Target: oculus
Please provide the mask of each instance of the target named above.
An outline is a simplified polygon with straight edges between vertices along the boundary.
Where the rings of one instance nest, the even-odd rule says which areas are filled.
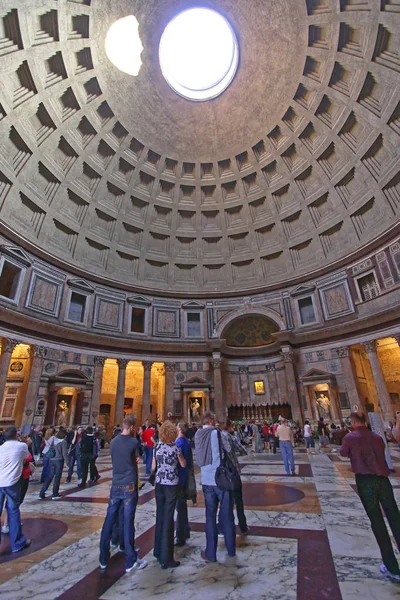
[[[230,24],[222,15],[213,10],[205,8],[193,8],[181,12],[168,23],[162,35],[159,48],[159,57],[161,70],[165,79],[174,91],[185,98],[194,101],[204,101],[214,98],[222,93],[229,85],[234,77],[237,70],[239,58],[239,49],[236,36]]]

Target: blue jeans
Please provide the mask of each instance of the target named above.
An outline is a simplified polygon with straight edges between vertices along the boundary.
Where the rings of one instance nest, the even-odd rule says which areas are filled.
[[[126,486],[121,487],[112,487],[110,491],[110,497],[107,512],[101,533],[100,542],[100,564],[106,565],[110,556],[110,544],[113,528],[118,520],[120,506],[123,505],[123,533],[124,537],[123,544],[121,539],[119,540],[125,551],[125,559],[126,569],[131,568],[137,559],[137,553],[134,546],[135,538],[135,527],[134,523],[137,504],[138,502],[138,492],[136,486]]]
[[[147,457],[147,448],[145,445],[143,448],[143,464],[146,465]]]
[[[154,447],[149,446],[147,447],[146,448],[146,475],[150,475],[151,471],[152,462],[153,456]]]
[[[26,543],[26,539],[22,532],[20,513],[20,481],[12,486],[4,487],[0,488],[0,516],[3,510],[5,500],[7,499],[7,506],[6,508],[8,516],[8,522],[10,533],[10,539],[12,552],[17,552],[23,548]],[[0,533],[0,542],[1,540],[1,531]]]
[[[54,477],[52,495],[52,497],[58,496],[59,490],[63,469],[64,463],[64,459],[50,459],[50,472],[42,486],[39,494],[43,498]]]
[[[81,461],[80,454],[77,447],[75,447],[73,451],[70,453],[69,458],[69,466],[67,478],[71,479],[72,476],[75,463],[76,461],[77,467],[77,477],[79,481],[82,477],[81,465]]]
[[[50,459],[45,455],[43,455],[43,465],[40,482],[41,483],[43,484],[45,482],[49,475],[51,470],[50,465]]]
[[[225,492],[214,486],[203,485],[202,488],[204,494],[206,513],[206,545],[205,554],[209,560],[215,562],[216,560],[217,543],[218,539],[217,516],[218,505],[220,506],[219,517],[219,526],[221,531],[224,535],[226,548],[229,556],[235,556],[236,550],[236,535],[233,510],[233,496],[231,492]]]
[[[286,473],[289,474],[295,470],[294,459],[292,444],[290,441],[280,441],[280,446],[281,452],[285,467]]]

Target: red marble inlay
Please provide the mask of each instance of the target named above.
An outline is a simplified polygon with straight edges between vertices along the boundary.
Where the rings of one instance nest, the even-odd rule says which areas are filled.
[[[23,531],[26,538],[31,540],[31,545],[26,549],[16,553],[12,553],[10,543],[10,536],[2,534],[0,546],[0,564],[21,558],[38,551],[52,544],[62,537],[68,531],[68,525],[62,521],[50,518],[24,518]]]

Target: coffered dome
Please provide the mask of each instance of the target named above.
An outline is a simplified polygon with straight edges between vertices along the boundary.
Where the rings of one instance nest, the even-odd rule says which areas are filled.
[[[2,233],[38,254],[77,273],[144,290],[195,294],[201,290],[209,294],[261,289],[335,268],[383,237],[398,225],[400,206],[399,12],[396,0],[247,0],[211,0],[207,2],[140,0],[26,0],[22,3],[7,1],[1,3],[0,65],[2,82],[0,94],[0,220]],[[228,20],[237,37],[241,61],[233,81],[221,95],[206,102],[193,102],[177,95],[163,78],[158,59],[159,40],[168,22],[184,9],[201,5],[216,10]],[[107,31],[117,19],[134,14],[139,24],[142,66],[136,78],[120,71],[107,59],[104,46]]]

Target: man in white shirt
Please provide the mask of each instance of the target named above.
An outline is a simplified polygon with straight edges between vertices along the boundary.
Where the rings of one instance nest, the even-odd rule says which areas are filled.
[[[293,432],[290,426],[289,427],[286,419],[280,418],[280,424],[277,429],[276,434],[279,439],[279,445],[284,463],[286,472],[288,475],[292,474],[294,477],[295,473],[295,468],[293,450],[293,445],[294,441]]]
[[[17,428],[11,427],[4,432],[5,443],[0,446],[0,517],[3,510],[5,500],[7,500],[8,523],[9,527],[12,552],[18,552],[29,546],[31,542],[25,538],[22,532],[20,513],[20,480],[22,473],[23,465],[28,455],[28,449],[27,444],[17,441]]]

